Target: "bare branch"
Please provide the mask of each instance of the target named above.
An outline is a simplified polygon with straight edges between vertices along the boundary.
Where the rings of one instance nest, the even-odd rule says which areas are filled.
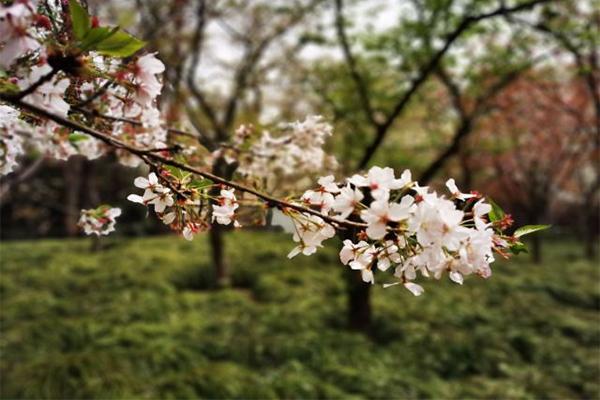
[[[420,176],[419,181],[423,184],[427,183],[439,172],[449,159],[460,151],[461,146],[464,141],[472,132],[477,120],[491,110],[494,97],[524,72],[529,69],[536,63],[540,61],[543,57],[539,57],[529,63],[504,75],[474,100],[474,106],[472,110],[467,111],[464,106],[464,100],[459,88],[446,73],[440,65],[437,70],[437,74],[446,87],[452,98],[453,104],[460,117],[460,122],[456,129],[450,144],[425,170]]]
[[[447,35],[443,46],[436,52],[432,56],[427,63],[422,66],[417,75],[412,81],[407,91],[400,98],[387,117],[383,124],[377,126],[375,137],[369,146],[368,145],[362,158],[358,166],[359,170],[365,168],[383,141],[392,124],[401,114],[415,93],[427,79],[435,70],[441,60],[451,47],[462,35],[465,32],[474,25],[479,22],[499,16],[503,16],[522,11],[528,10],[540,4],[547,3],[555,0],[533,0],[512,7],[500,6],[495,10],[490,12],[472,16],[466,16],[458,26],[451,32]]]
[[[195,79],[195,74],[200,62],[202,50],[204,43],[204,34],[206,22],[206,4],[205,0],[199,0],[198,5],[197,17],[198,21],[193,39],[191,45],[193,49],[192,56],[187,75],[187,84],[191,93],[198,103],[201,109],[206,116],[215,132],[219,133],[222,129],[220,125],[215,111],[208,101],[205,94],[203,92],[198,86]],[[208,137],[206,140],[210,140]]]
[[[368,93],[368,89],[364,80],[358,69],[356,61],[349,44],[345,29],[345,26],[343,14],[343,0],[336,0],[335,2],[336,28],[338,39],[341,45],[346,63],[349,69],[350,75],[357,89],[363,111],[369,122],[374,126],[378,126],[379,124],[375,118],[374,113]]]
[[[27,180],[36,174],[40,169],[43,165],[45,160],[44,157],[40,157],[31,164],[25,168],[20,171],[15,175],[10,176],[6,181],[1,182],[0,189],[0,203],[5,200],[7,196],[12,190],[14,186]]]

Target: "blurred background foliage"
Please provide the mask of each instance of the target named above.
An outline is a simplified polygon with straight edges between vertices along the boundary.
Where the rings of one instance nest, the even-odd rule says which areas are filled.
[[[125,200],[139,171],[117,165],[111,155],[92,162],[78,158],[58,163],[30,153],[21,170],[0,181],[1,396],[5,398],[275,398],[417,398],[595,398],[600,396],[600,270],[598,265],[600,96],[598,61],[600,9],[599,0],[401,0],[341,0],[86,1],[90,11],[144,38],[167,66],[162,105],[173,125],[202,134],[209,147],[228,141],[237,124],[248,123],[267,128],[286,120],[303,119],[306,114],[321,114],[335,126],[327,147],[340,160],[339,178],[373,165],[413,169],[413,176],[437,188],[451,175],[463,190],[476,189],[495,198],[520,224],[551,223],[554,229],[532,242],[532,256],[497,265],[491,281],[469,279],[462,288],[440,281],[426,286],[426,295],[417,299],[401,290],[372,288],[373,320],[368,335],[346,330],[346,269],[339,266],[334,244],[311,258],[285,260],[291,241],[274,232],[255,231],[226,235],[224,249],[230,263],[231,287],[219,291],[207,236],[190,243],[174,237],[139,238],[168,232],[141,208]],[[80,235],[75,225],[81,208],[93,207],[105,202],[123,208],[115,236],[92,245],[89,239],[64,239]]]

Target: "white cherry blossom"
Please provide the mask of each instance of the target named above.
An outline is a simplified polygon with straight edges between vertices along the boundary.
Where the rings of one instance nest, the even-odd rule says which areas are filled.
[[[82,210],[78,224],[83,229],[85,234],[89,235],[93,234],[97,236],[107,235],[115,230],[116,218],[121,215],[121,208],[113,208],[102,206],[96,209]]]
[[[484,230],[487,226],[487,222],[482,218],[489,213],[492,209],[491,205],[484,202],[484,199],[480,199],[473,207],[473,216],[475,223],[476,228],[480,230]]]
[[[36,50],[40,48],[40,43],[32,37],[29,31],[33,18],[34,5],[28,1],[18,1],[9,6],[4,6],[0,5],[0,67],[4,69],[9,69],[15,61],[28,53]]]
[[[340,213],[339,216],[342,219],[346,219],[349,215],[353,213],[356,208],[360,203],[363,200],[364,196],[359,189],[353,189],[349,184],[341,189],[339,193],[335,198],[332,204],[332,209],[336,212]]]
[[[234,193],[234,189],[222,189],[220,192],[219,203],[218,205],[212,204],[212,220],[220,224],[225,225],[229,225],[234,219],[235,211],[239,206]]]
[[[67,116],[70,106],[64,99],[66,90],[70,85],[70,80],[66,78],[58,78],[56,75],[53,79],[40,85],[34,92],[26,96],[24,100],[42,108],[49,112],[56,114],[63,117]],[[37,65],[32,67],[27,77],[19,82],[19,86],[24,90],[35,84],[41,79],[53,70],[47,63],[40,66]]]
[[[153,54],[148,54],[141,57],[136,61],[134,73],[136,85],[136,100],[142,107],[150,107],[153,101],[160,93],[162,89],[162,84],[158,79],[156,75],[164,72],[165,68],[164,64]]]
[[[0,105],[0,175],[5,175],[10,173],[16,169],[17,165],[17,158],[24,153],[23,143],[23,139],[17,131],[22,127],[26,129],[26,124],[22,121],[18,119],[20,113],[9,106]]]
[[[324,222],[320,217],[313,215],[301,214],[301,216],[293,220],[295,227],[295,232],[293,236],[293,241],[300,243],[288,254],[288,258],[292,258],[300,253],[306,255],[310,255],[316,252],[318,247],[322,247],[322,242],[325,240],[335,236],[335,229],[330,225]]]
[[[402,174],[400,179],[396,179],[392,168],[387,167],[383,168],[374,165],[368,172],[367,176],[357,174],[347,180],[357,187],[368,187],[371,191],[371,195],[375,200],[387,201],[390,190],[400,189],[411,183],[411,174],[409,170],[405,170]]]
[[[361,213],[361,217],[368,225],[366,232],[371,239],[377,240],[381,239],[385,236],[388,222],[397,222],[406,219],[410,216],[414,209],[413,204],[414,200],[412,196],[407,195],[402,198],[401,203],[390,203],[386,201],[374,201],[367,210],[363,210]]]
[[[463,201],[468,199],[471,198],[475,197],[475,195],[471,194],[462,193],[457,187],[454,179],[452,178],[451,178],[446,181],[446,186],[450,192],[453,198],[456,198]]]

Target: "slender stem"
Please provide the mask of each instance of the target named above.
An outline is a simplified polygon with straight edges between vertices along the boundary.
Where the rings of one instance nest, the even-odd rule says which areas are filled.
[[[119,122],[123,122],[132,125],[137,126],[141,126],[144,124],[141,122],[133,119],[122,117],[117,117],[104,114],[101,113],[96,110],[91,110],[76,106],[72,106],[71,109],[82,114],[84,114],[111,121]],[[165,129],[170,133],[182,136],[190,137],[195,139],[199,139],[199,136],[188,132],[173,128],[169,127]]]
[[[143,149],[139,149],[121,141],[111,136],[71,120],[54,114],[35,105],[30,104],[12,96],[0,93],[0,99],[38,115],[51,120],[65,127],[85,133],[102,141],[110,146],[125,150],[132,154],[136,155],[146,162],[149,159],[187,171],[213,181],[253,195],[263,200],[269,205],[282,209],[291,209],[299,212],[318,216],[331,225],[351,227],[365,228],[367,224],[349,221],[342,221],[301,205],[284,201],[260,192],[252,188],[220,177],[216,175],[165,157],[159,154],[153,153]]]

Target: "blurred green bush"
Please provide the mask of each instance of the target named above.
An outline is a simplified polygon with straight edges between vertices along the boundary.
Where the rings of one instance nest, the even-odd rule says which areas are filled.
[[[417,299],[403,289],[374,287],[375,329],[371,337],[345,330],[344,268],[337,261],[334,244],[315,257],[284,258],[292,244],[287,237],[271,233],[246,232],[228,235],[234,287],[216,291],[207,245],[201,236],[191,243],[174,237],[135,239],[106,239],[104,251],[91,254],[89,240],[18,242],[0,244],[1,341],[1,398],[426,398],[598,398],[600,394],[600,292],[597,265],[573,257],[574,244],[549,245],[546,265],[534,266],[524,257],[508,263],[497,263],[491,280],[468,279],[462,288],[448,282],[427,282],[425,295]]]

